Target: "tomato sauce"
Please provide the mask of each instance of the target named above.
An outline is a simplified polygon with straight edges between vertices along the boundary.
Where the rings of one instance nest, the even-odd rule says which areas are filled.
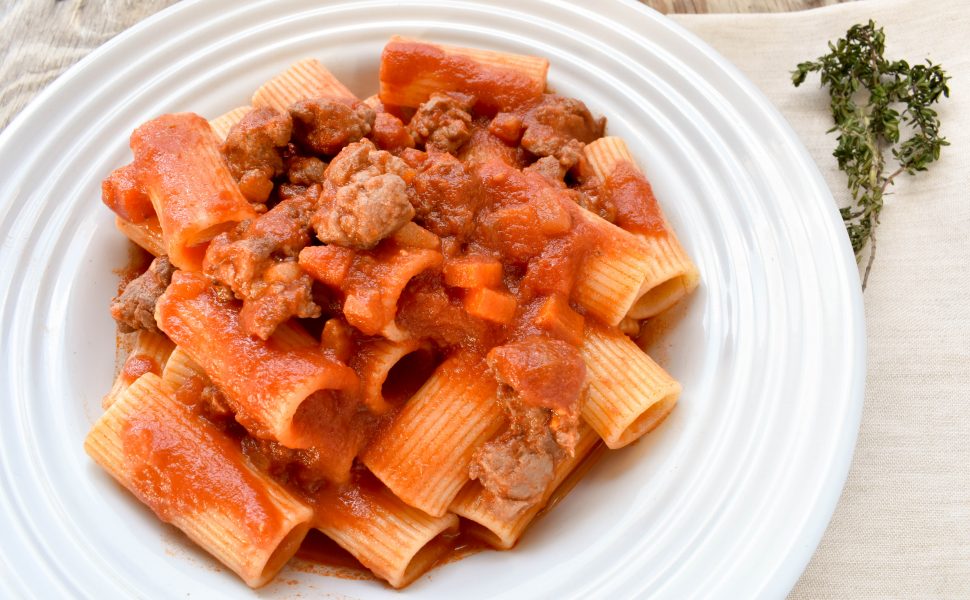
[[[156,409],[133,413],[124,426],[121,437],[133,492],[166,523],[181,515],[197,515],[212,511],[230,515],[255,539],[261,539],[282,526],[282,516],[264,489],[264,485],[254,473],[243,464],[238,444],[207,422],[166,414]]]
[[[604,190],[615,211],[616,224],[626,230],[646,235],[662,235],[666,233],[666,224],[649,182],[633,164],[625,160],[617,163],[612,171],[605,179]]]

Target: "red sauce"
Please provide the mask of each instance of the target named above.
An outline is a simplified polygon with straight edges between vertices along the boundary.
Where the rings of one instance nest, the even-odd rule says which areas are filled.
[[[212,425],[198,418],[193,418],[189,409],[183,414],[176,415],[151,408],[131,415],[122,432],[122,440],[132,491],[164,521],[169,522],[181,515],[197,514],[214,511],[230,515],[238,521],[254,539],[265,539],[269,533],[278,530],[282,522],[282,516],[264,490],[264,485],[252,471],[245,466],[238,446]]]
[[[544,92],[544,82],[536,79],[531,79],[519,72],[498,67],[484,65],[467,57],[448,52],[435,45],[417,42],[391,40],[385,47],[381,61],[380,78],[383,83],[399,86],[407,86],[416,80],[430,79],[436,82],[439,88],[449,89],[473,95],[477,98],[476,110],[489,114],[509,110],[534,100]]]
[[[489,364],[501,379],[516,389],[517,397],[521,402],[534,406],[569,410],[579,397],[586,379],[586,366],[582,359],[568,343],[536,336],[495,348],[488,354]]]
[[[373,126],[372,135],[374,142],[379,148],[393,152],[399,152],[406,148],[410,148],[414,146],[414,140],[399,118],[386,112],[378,112]]]
[[[129,164],[115,170],[102,183],[102,200],[105,205],[119,216],[132,223],[140,223],[156,215],[155,210],[150,198],[138,179],[133,165]]]
[[[619,161],[606,179],[603,187],[615,210],[616,224],[625,230],[646,235],[662,235],[666,233],[666,225],[664,219],[649,183],[640,171],[628,161]]]

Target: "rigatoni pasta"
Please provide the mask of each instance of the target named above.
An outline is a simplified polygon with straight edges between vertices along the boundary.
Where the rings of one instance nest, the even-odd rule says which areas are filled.
[[[643,269],[643,280],[637,298],[627,314],[634,319],[644,319],[658,314],[692,292],[699,282],[699,274],[696,267],[687,255],[675,234],[668,224],[654,198],[653,193],[624,141],[617,137],[607,136],[588,144],[584,149],[584,154],[591,168],[612,192],[622,227],[628,221],[627,228],[638,234],[644,246],[644,254],[651,259]],[[653,214],[646,218],[639,218],[634,209],[628,219],[625,213],[630,196],[649,207]],[[614,197],[622,197],[618,204]]]
[[[457,532],[458,518],[450,513],[435,517],[409,505],[378,483],[365,477],[352,486],[324,491],[314,498],[319,516],[315,526],[349,552],[374,573],[396,588],[404,587],[422,574],[449,549],[447,544],[435,544],[434,540],[444,533]]]
[[[237,309],[219,301],[206,279],[200,274],[177,272],[168,290],[158,301],[156,316],[160,328],[207,373],[226,395],[236,414],[236,418],[258,437],[272,439],[292,448],[308,447],[313,441],[314,434],[299,419],[299,410],[307,403],[322,402],[329,392],[356,386],[357,378],[349,368],[329,358],[316,347],[282,347],[279,341],[253,339],[241,330]]]
[[[295,63],[285,71],[272,79],[259,88],[252,97],[252,106],[257,107],[270,107],[280,111],[286,111],[289,106],[301,100],[325,97],[352,100],[356,100],[354,94],[347,88],[325,67],[316,59],[305,59]]]
[[[111,304],[121,331],[134,331],[133,344],[85,446],[91,457],[164,520],[172,522],[254,588],[268,582],[313,527],[390,585],[400,589],[450,557],[469,535],[499,550],[513,547],[537,517],[575,484],[602,450],[627,446],[658,425],[677,403],[682,386],[632,340],[646,320],[686,296],[699,284],[698,270],[675,235],[629,151],[581,101],[547,91],[547,59],[395,37],[383,49],[377,93],[361,101],[320,62],[305,58],[258,88],[247,105],[208,121],[194,114],[163,115],[140,126],[131,139],[135,160],[107,175],[101,199],[115,214],[117,229],[156,258]]]
[[[200,270],[206,242],[241,221],[255,217],[255,211],[242,195],[225,165],[218,141],[207,121],[196,115],[184,113],[160,117],[141,126],[132,135],[131,144],[141,184],[149,196],[160,221],[166,252],[174,265],[186,271]]]
[[[472,355],[461,354],[445,361],[394,418],[390,425],[373,439],[361,458],[364,465],[399,497],[409,504],[433,516],[444,516],[452,500],[468,479],[468,467],[475,449],[492,436],[503,424],[503,414],[496,401],[497,389],[495,383],[487,378],[474,379],[469,375],[484,369],[479,359]]]
[[[134,333],[135,339],[109,393],[102,399],[102,407],[107,410],[114,402],[132,383],[145,373],[151,373],[161,376],[174,349],[174,345],[168,337],[158,332],[142,329]]]
[[[155,374],[150,372],[141,376],[121,394],[96,424],[85,440],[85,448],[89,455],[165,521],[173,524],[235,572],[250,586],[257,587],[269,581],[296,551],[309,528],[313,512],[270,477],[255,470],[248,464],[238,446],[215,427],[176,399],[172,390]]]
[[[545,90],[549,62],[544,58],[478,49],[464,48],[394,36],[385,47],[382,55],[380,77],[380,100],[385,104],[416,107],[428,100],[434,92],[459,92],[476,96],[478,102],[492,110],[509,110],[538,98]]]

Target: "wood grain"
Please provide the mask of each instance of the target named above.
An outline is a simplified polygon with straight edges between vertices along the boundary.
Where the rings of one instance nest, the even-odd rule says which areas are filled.
[[[0,54],[3,58],[0,68],[0,131],[38,93],[64,71],[109,39],[145,18],[176,2],[176,0],[0,0]],[[645,0],[645,4],[665,13],[764,12],[799,10],[837,3],[845,0]]]

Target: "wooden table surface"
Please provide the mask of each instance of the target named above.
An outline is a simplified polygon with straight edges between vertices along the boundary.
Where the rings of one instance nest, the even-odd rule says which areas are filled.
[[[0,54],[3,58],[0,68],[0,131],[4,128],[34,96],[67,69],[97,47],[134,24],[177,1],[173,0],[0,0]],[[799,10],[837,3],[845,0],[644,0],[645,4],[665,13],[764,12]]]

